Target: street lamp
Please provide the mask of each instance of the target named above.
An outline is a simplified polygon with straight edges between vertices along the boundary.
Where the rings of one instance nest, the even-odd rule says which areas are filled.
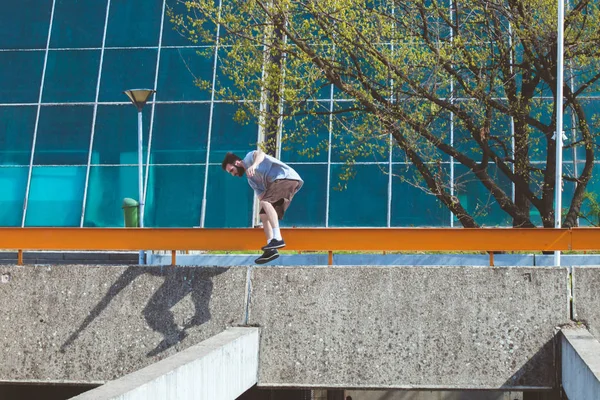
[[[144,207],[145,199],[144,201],[143,175],[142,152],[142,145],[143,141],[142,136],[142,109],[148,100],[156,91],[152,89],[132,89],[122,92],[129,97],[133,105],[135,105],[138,111],[138,179],[139,201],[139,227],[144,227]],[[143,265],[144,257],[144,252],[140,251],[139,263]]]

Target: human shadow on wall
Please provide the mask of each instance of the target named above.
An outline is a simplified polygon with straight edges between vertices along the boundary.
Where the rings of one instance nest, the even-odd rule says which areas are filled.
[[[502,385],[502,389],[509,390],[519,390],[514,388],[523,387],[534,388],[538,387],[543,390],[549,387],[556,388],[558,387],[560,368],[559,358],[560,342],[558,335],[554,335],[554,337],[540,347],[536,353],[524,364]],[[511,365],[513,369],[517,367],[516,365]]]
[[[92,309],[76,331],[72,333],[59,350],[64,353],[67,347],[71,345],[90,324],[107,308],[111,301],[115,297],[138,277],[144,274],[164,277],[164,282],[150,298],[143,311],[144,318],[150,327],[163,335],[163,339],[154,349],[147,353],[148,357],[156,355],[182,341],[187,335],[187,329],[200,325],[210,320],[209,304],[212,293],[213,285],[212,278],[228,270],[228,267],[150,267],[130,266],[123,273],[110,287],[100,302]],[[194,304],[194,315],[180,327],[175,321],[171,308],[184,298],[189,293]]]

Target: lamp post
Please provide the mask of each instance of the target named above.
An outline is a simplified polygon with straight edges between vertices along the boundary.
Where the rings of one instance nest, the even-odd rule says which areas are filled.
[[[558,8],[557,19],[558,23],[557,30],[557,60],[556,117],[556,129],[555,133],[556,157],[555,190],[555,228],[561,228],[562,212],[562,166],[563,134],[563,90],[564,48],[564,0],[558,0]],[[561,266],[560,254],[561,256],[561,251],[554,251],[554,266]]]
[[[138,111],[138,180],[139,202],[139,212],[138,216],[139,222],[139,227],[144,227],[144,208],[145,202],[144,198],[143,175],[142,150],[143,139],[142,132],[142,109],[152,94],[154,94],[156,91],[152,89],[132,89],[124,91],[124,92],[129,98],[134,106],[135,105]],[[142,249],[139,256],[139,263],[144,264],[144,252]]]

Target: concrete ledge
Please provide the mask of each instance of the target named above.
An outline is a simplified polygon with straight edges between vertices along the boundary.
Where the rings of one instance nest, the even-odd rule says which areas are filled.
[[[572,275],[573,279],[573,304],[574,320],[585,322],[591,334],[600,340],[600,297],[598,294],[598,288],[600,288],[600,267],[586,266],[573,267]]]
[[[569,399],[600,400],[600,343],[584,328],[569,328],[562,328],[561,354],[562,358],[562,385],[565,393]]]
[[[317,387],[366,389],[475,390],[548,390],[558,386],[555,371],[555,326],[569,322],[567,268],[477,267],[375,267],[364,266],[335,267],[256,267],[252,271],[249,323],[261,325],[261,363],[258,386],[271,387]]]
[[[257,379],[258,364],[259,328],[231,328],[209,339],[156,363],[73,398],[79,400],[107,400],[111,399],[128,400],[197,399],[226,400],[235,399],[255,384]]]

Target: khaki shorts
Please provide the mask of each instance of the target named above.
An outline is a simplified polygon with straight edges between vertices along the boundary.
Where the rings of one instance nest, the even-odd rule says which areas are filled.
[[[289,206],[296,192],[299,185],[299,181],[286,179],[280,179],[282,180],[277,180],[270,184],[266,191],[265,191],[261,201],[266,201],[272,204],[276,211],[279,220],[283,219],[285,212]],[[261,208],[259,214],[265,214],[265,210]]]

